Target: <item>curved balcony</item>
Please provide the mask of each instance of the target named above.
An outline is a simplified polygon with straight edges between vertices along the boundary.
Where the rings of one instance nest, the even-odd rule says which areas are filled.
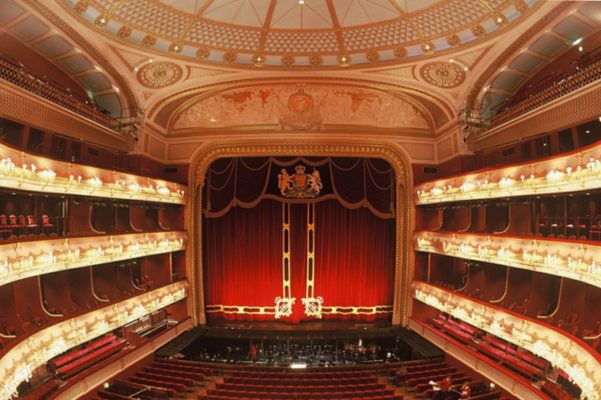
[[[0,286],[24,278],[61,271],[141,257],[184,250],[186,246],[187,232],[161,232],[157,233],[147,233],[45,240],[0,245]]]
[[[487,170],[424,183],[415,187],[415,205],[435,204],[440,203],[512,197],[576,192],[601,188],[601,145],[597,144],[562,156],[554,157],[535,162],[524,163],[501,168]]]
[[[0,144],[0,186],[11,189],[62,194],[122,199],[146,201],[176,204],[185,204],[185,195],[186,187],[175,183],[168,183],[164,181],[92,167],[73,164],[54,160],[25,153]]]
[[[421,231],[414,234],[415,244],[415,250],[477,261],[482,261],[500,265],[535,271],[576,280],[596,286],[601,288],[601,246],[588,242],[524,237],[446,232]]]
[[[569,377],[572,382],[582,388],[582,399],[595,400],[601,399],[601,356],[596,354],[578,339],[553,327],[542,324],[534,320],[449,291],[437,287],[423,282],[415,281],[413,285],[415,299],[438,310],[449,314],[458,319],[511,343],[515,344],[550,362],[554,366],[564,371]]]
[[[153,312],[168,306],[186,298],[189,284],[185,281],[181,281],[146,293],[56,324],[35,333],[12,348],[0,361],[0,400],[9,400],[15,396],[17,387],[21,382],[29,380],[33,371],[37,368],[63,352],[127,324]]]

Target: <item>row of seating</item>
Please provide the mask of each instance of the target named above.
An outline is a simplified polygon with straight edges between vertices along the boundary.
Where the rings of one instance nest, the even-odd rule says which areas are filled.
[[[238,399],[242,398],[267,400],[265,399],[282,400],[297,399],[301,400],[328,399],[339,399],[343,400],[356,399],[379,399],[388,396],[394,396],[390,399],[402,400],[404,395],[395,395],[393,389],[387,389],[385,389],[337,391],[331,392],[325,392],[318,390],[311,392],[275,392],[253,391],[245,391],[218,389],[211,389],[207,390],[207,395],[223,396],[230,399]],[[198,400],[206,400],[207,396],[198,396]]]
[[[545,393],[549,395],[555,400],[573,400],[573,397],[562,389],[560,386],[550,381],[545,381],[541,387],[541,390]]]
[[[35,215],[10,215],[0,214],[0,233],[2,238],[6,239],[12,236],[18,236],[23,234],[27,235],[31,233],[32,231],[36,233],[47,233],[50,229],[56,226],[50,221],[50,217],[46,214],[42,215],[41,221],[37,221]]]
[[[57,373],[64,378],[68,378],[75,375],[88,368],[102,361],[125,348],[127,344],[126,340],[116,339],[84,355],[65,364],[57,369]]]
[[[273,378],[269,379],[265,378],[259,378],[237,377],[225,376],[223,379],[224,383],[251,385],[262,385],[283,386],[294,385],[302,387],[311,386],[328,386],[341,385],[364,384],[374,383],[378,382],[378,378],[376,376],[343,378],[287,378]]]
[[[431,320],[432,325],[443,331],[459,341],[475,349],[494,360],[500,362],[506,366],[532,380],[537,380],[544,376],[548,363],[544,360],[539,358],[524,351],[519,351],[511,344],[509,344],[491,335],[486,335],[481,331],[472,326],[461,321],[456,321],[449,317],[443,314],[439,314]]]
[[[117,339],[116,335],[112,334],[109,334],[92,341],[78,349],[79,348],[72,349],[48,362],[56,369],[57,369],[99,348],[109,344]]]

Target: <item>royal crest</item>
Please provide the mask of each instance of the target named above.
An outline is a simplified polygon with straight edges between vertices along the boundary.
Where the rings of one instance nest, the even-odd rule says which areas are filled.
[[[323,186],[321,181],[320,172],[314,168],[311,174],[306,173],[306,167],[300,164],[295,167],[295,174],[290,175],[284,167],[278,175],[278,187],[281,193],[281,195],[287,198],[314,198],[319,194]]]

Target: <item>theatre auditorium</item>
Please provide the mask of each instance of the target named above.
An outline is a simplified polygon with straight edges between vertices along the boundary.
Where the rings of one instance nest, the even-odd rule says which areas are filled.
[[[593,400],[601,400],[601,1],[541,0],[0,0],[0,400]]]

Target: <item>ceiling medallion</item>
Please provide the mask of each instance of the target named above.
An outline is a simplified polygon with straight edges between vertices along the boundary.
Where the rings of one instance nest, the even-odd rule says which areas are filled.
[[[199,48],[198,48],[196,52],[196,57],[202,60],[204,60],[208,59],[210,53],[210,49],[203,47]]]
[[[453,63],[441,62],[432,62],[421,67],[420,72],[421,77],[429,83],[442,88],[452,88],[461,84],[465,79],[465,73],[461,67]]]
[[[379,55],[378,51],[374,50],[370,51],[369,51],[366,56],[368,61],[372,63],[378,62],[379,60]]]
[[[452,34],[448,36],[447,35],[446,39],[449,46],[454,47],[458,46],[461,42],[461,41],[458,35],[456,34]]]
[[[182,70],[181,67],[174,63],[168,62],[154,62],[152,63],[148,63],[141,67],[137,74],[138,81],[143,85],[149,88],[160,88],[171,85],[181,78],[182,74]]]
[[[482,38],[485,34],[485,29],[479,24],[475,24],[471,29],[471,30],[473,34],[476,38]]]
[[[399,46],[394,49],[394,53],[395,57],[401,59],[406,57],[407,55],[407,51],[405,47],[403,47]]]
[[[74,9],[76,13],[80,14],[84,13],[87,9],[89,5],[88,1],[86,0],[80,0],[75,4]]]
[[[322,57],[314,54],[309,57],[309,61],[311,66],[314,67],[319,67],[322,63]]]
[[[514,6],[518,12],[522,13],[521,14],[525,13],[528,9],[528,7],[527,3],[523,0],[515,0],[514,2]]]
[[[132,31],[132,30],[129,26],[125,25],[124,25],[120,27],[117,33],[117,36],[122,39],[126,39],[131,35]]]
[[[143,38],[142,43],[142,45],[145,47],[149,47],[154,46],[157,40],[156,37],[155,37],[151,35],[147,35]]]
[[[229,51],[227,52],[225,52],[223,56],[223,61],[230,64],[235,62],[237,57],[236,53]]]
[[[289,67],[293,66],[295,61],[295,57],[291,55],[283,55],[281,61],[283,66],[288,67]]]

